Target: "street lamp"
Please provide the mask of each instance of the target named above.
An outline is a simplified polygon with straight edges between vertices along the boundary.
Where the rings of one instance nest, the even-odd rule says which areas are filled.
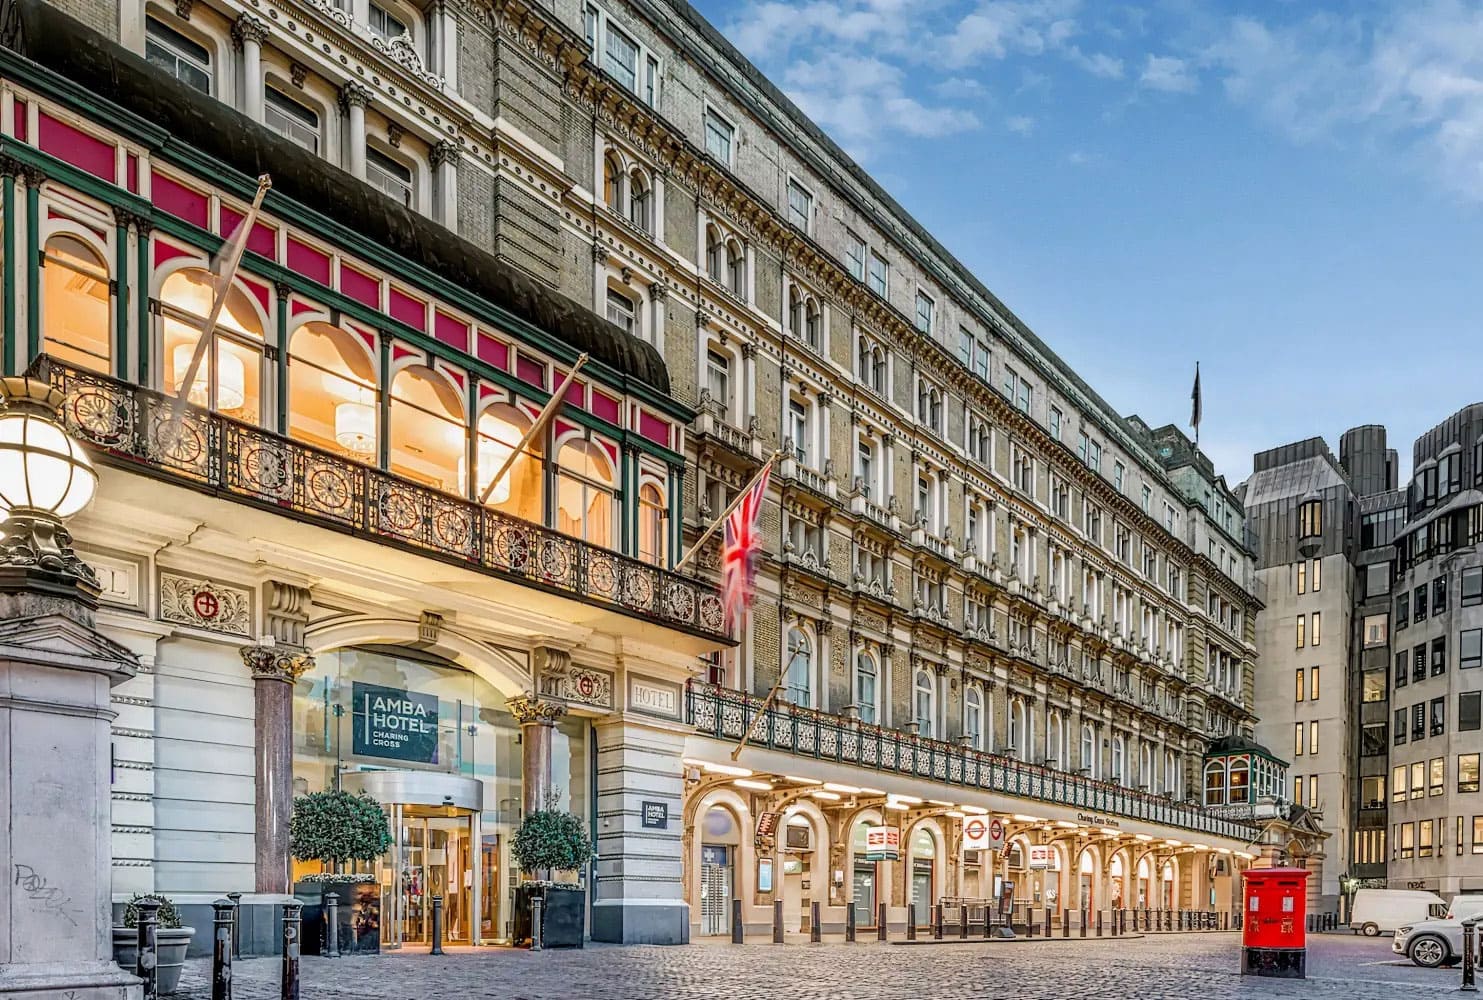
[[[64,520],[84,509],[96,493],[97,475],[83,447],[63,427],[57,415],[65,397],[45,381],[23,377],[0,378],[0,520],[0,592],[24,588],[74,596],[79,582],[96,595],[97,579],[91,568],[76,556]]]

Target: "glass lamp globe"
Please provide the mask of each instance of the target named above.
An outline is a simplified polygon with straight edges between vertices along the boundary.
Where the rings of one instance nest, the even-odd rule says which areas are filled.
[[[96,493],[97,475],[83,447],[62,427],[55,416],[64,396],[44,382],[22,378],[0,379],[0,498],[0,520],[22,513],[64,519],[84,509]]]

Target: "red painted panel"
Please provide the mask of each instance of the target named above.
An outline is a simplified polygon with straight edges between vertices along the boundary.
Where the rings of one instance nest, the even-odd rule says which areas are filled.
[[[320,310],[320,306],[294,298],[290,300],[290,309],[291,315],[297,316],[309,312],[315,312]]]
[[[179,248],[164,241],[157,240],[154,244],[154,265],[157,267],[166,262],[175,258],[185,256],[193,256],[190,252]]]
[[[639,430],[642,436],[650,440],[667,447],[670,445],[670,424],[646,411],[640,411],[640,423]]]
[[[340,290],[346,295],[376,309],[380,309],[379,281],[342,263],[340,270]]]
[[[155,173],[152,178],[151,200],[155,206],[184,220],[203,228],[207,227],[208,217],[208,199],[205,194],[195,191],[159,173]]]
[[[27,102],[17,99],[14,103],[14,130],[16,138],[22,142],[28,142],[29,132],[29,118]]]
[[[389,314],[395,319],[419,330],[426,331],[426,310],[424,302],[413,297],[395,287],[391,287],[388,296]]]
[[[452,380],[462,389],[466,386],[465,376],[462,371],[440,363],[437,367],[438,371]]]
[[[619,401],[595,390],[591,394],[590,409],[593,415],[614,424],[619,422],[621,409]]]
[[[277,250],[275,229],[260,222],[256,222],[248,238],[247,249],[271,260],[277,260]],[[223,206],[220,213],[220,235],[226,239],[231,239],[235,234],[239,225],[246,216],[228,207]]]
[[[479,398],[481,401],[491,396],[499,395],[499,391],[490,385],[481,383],[478,388]]]
[[[41,111],[38,117],[38,144],[41,149],[92,174],[112,183],[116,183],[116,146],[85,133]]]
[[[328,287],[331,282],[331,259],[329,255],[321,252],[291,237],[287,241],[286,263],[289,270]]]
[[[574,380],[566,392],[565,403],[581,408],[585,408],[585,384],[580,380]],[[567,373],[563,372],[558,374],[560,379],[564,379]]]
[[[129,191],[136,194],[139,192],[139,161],[136,155],[129,153],[126,157],[126,186]]]
[[[397,361],[407,357],[422,357],[418,353],[399,344],[393,344],[392,351],[392,360]]]
[[[544,364],[521,355],[517,359],[516,377],[530,385],[545,388],[546,368]]]
[[[480,332],[476,338],[476,351],[479,358],[489,364],[503,371],[508,371],[508,345]]]
[[[374,332],[352,325],[350,328],[366,343],[374,355],[376,349],[376,336]]]
[[[552,425],[554,429],[554,435],[557,439],[566,434],[578,429],[576,425],[564,420],[558,418],[552,420]]]
[[[243,277],[238,279],[260,303],[265,312],[269,310],[269,291],[266,284]]]
[[[469,329],[468,325],[440,311],[434,311],[434,336],[439,340],[467,353]]]

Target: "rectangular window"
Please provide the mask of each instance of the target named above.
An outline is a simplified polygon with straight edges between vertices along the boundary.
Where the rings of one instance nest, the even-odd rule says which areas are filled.
[[[1483,692],[1463,692],[1459,694],[1458,715],[1458,731],[1478,731],[1480,727],[1480,716],[1483,716]]]
[[[652,107],[658,107],[661,75],[659,61],[652,56],[647,56],[645,62],[646,68],[645,72],[644,101]]]
[[[1418,741],[1426,737],[1426,703],[1419,702],[1412,707],[1412,724],[1411,741]]]
[[[1409,674],[1407,668],[1407,654],[1404,650],[1396,653],[1394,671],[1394,686],[1398,689],[1407,685],[1409,681]]]
[[[608,19],[604,49],[603,69],[631,92],[638,93],[638,76],[639,48],[628,36],[613,26],[611,19]]]
[[[1418,822],[1418,857],[1426,858],[1432,856],[1433,846],[1433,820],[1423,820]]]
[[[889,263],[884,257],[872,251],[869,257],[869,271],[867,281],[868,286],[874,293],[883,298],[889,297]]]
[[[848,272],[858,281],[864,282],[867,246],[864,240],[855,233],[847,231],[846,236],[845,259]]]
[[[1392,777],[1392,802],[1404,802],[1407,797],[1407,769],[1405,765],[1398,765],[1393,768]]]
[[[1479,791],[1479,777],[1480,753],[1459,754],[1457,771],[1458,777],[1458,785],[1457,789],[1459,793],[1475,793]]]
[[[1445,613],[1448,606],[1448,578],[1445,574],[1436,578],[1432,584],[1432,611],[1433,615]]]
[[[1141,507],[1144,513],[1148,514],[1150,510],[1152,492],[1150,486],[1144,485],[1141,489]]]
[[[1382,722],[1365,724],[1362,728],[1362,756],[1383,756],[1387,751],[1386,743],[1387,737],[1386,724]]]
[[[1414,824],[1409,822],[1399,824],[1400,838],[1400,844],[1399,855],[1402,860],[1410,860],[1414,855]]]
[[[209,50],[152,17],[146,17],[145,57],[148,62],[176,79],[205,94],[211,94],[213,82],[212,60]]]
[[[730,407],[731,398],[730,383],[730,356],[712,349],[707,349],[707,385],[711,399],[711,406],[716,409],[718,415],[722,420],[726,420]]]
[[[1414,589],[1412,600],[1413,604],[1413,622],[1419,623],[1427,618],[1428,614],[1427,602],[1428,594],[1428,587],[1424,584]]]
[[[1316,720],[1309,722],[1308,726],[1309,730],[1308,751],[1309,755],[1316,755],[1319,751],[1319,724]]]
[[[1307,804],[1310,809],[1316,809],[1318,806],[1318,786],[1317,775],[1309,775],[1308,780],[1308,799]]]
[[[1306,694],[1305,672],[1304,668],[1297,668],[1295,672],[1295,701],[1300,702],[1304,701]]]
[[[1295,630],[1295,648],[1305,648],[1306,621],[1306,617],[1301,614],[1296,617]]]
[[[636,308],[634,302],[617,291],[609,289],[607,293],[607,319],[631,335],[635,334]]]
[[[1124,491],[1125,467],[1122,462],[1115,462],[1113,481],[1115,488],[1120,492]]]
[[[408,34],[406,24],[377,3],[370,3],[369,8],[369,26],[373,34],[377,35],[383,41],[390,41],[398,37]]]
[[[1412,671],[1412,681],[1419,682],[1426,678],[1426,646],[1423,644],[1414,647],[1412,658],[1413,662]]]
[[[1447,666],[1446,646],[1445,635],[1433,639],[1430,644],[1431,656],[1431,663],[1430,672],[1431,676],[1437,676],[1445,673]]]
[[[296,145],[318,155],[320,142],[319,117],[317,113],[285,95],[272,86],[265,88],[264,124],[270,129]]]
[[[1293,782],[1294,801],[1299,804],[1302,802],[1304,790],[1304,777],[1300,775],[1294,777]]]
[[[1363,648],[1373,648],[1388,645],[1388,613],[1380,613],[1365,616],[1363,620]]]
[[[1305,742],[1305,727],[1303,722],[1295,722],[1294,743],[1294,756],[1301,756],[1304,754]]]
[[[1477,855],[1483,855],[1483,816],[1474,816],[1472,819],[1471,853]]]
[[[1301,595],[1306,594],[1307,568],[1307,564],[1306,560],[1297,564],[1296,569],[1296,594]]]
[[[1310,691],[1309,696],[1310,701],[1318,701],[1320,697],[1320,666],[1313,666],[1309,672],[1309,687]]]
[[[1311,616],[1311,644],[1314,648],[1320,645],[1321,637],[1321,612],[1313,612]]]
[[[1388,593],[1389,587],[1389,563],[1383,562],[1369,565],[1365,568],[1364,575],[1365,584],[1364,595],[1366,600],[1373,600]]]
[[[1410,799],[1415,800],[1424,798],[1426,794],[1426,775],[1427,767],[1425,762],[1418,761],[1410,764]]]
[[[1442,796],[1445,792],[1445,771],[1446,757],[1438,757],[1430,759],[1429,766],[1429,796]]]
[[[813,195],[801,184],[797,180],[789,179],[788,184],[788,209],[789,219],[794,226],[806,233],[811,232],[811,226],[813,203]]]
[[[1483,567],[1464,570],[1461,575],[1460,602],[1461,606],[1472,606],[1483,604]]]
[[[807,466],[808,420],[808,410],[804,404],[796,400],[789,400],[789,410],[790,432],[792,439],[795,457],[798,462]]]
[[[1445,712],[1446,698],[1438,697],[1431,700],[1431,711],[1430,736],[1445,735]]]
[[[1409,626],[1409,593],[1402,593],[1395,598],[1395,629],[1399,631]]]
[[[1311,582],[1311,591],[1317,593],[1321,588],[1321,560],[1316,558],[1312,561]]]
[[[1061,441],[1061,433],[1062,413],[1057,407],[1051,407],[1049,411],[1048,421],[1050,434],[1053,439],[1057,441]]]
[[[918,289],[916,296],[916,307],[915,324],[918,331],[930,335],[934,329],[935,307],[934,299]]]
[[[705,110],[705,137],[706,149],[710,155],[727,167],[732,166],[732,156],[735,127],[710,108]]]
[[[1387,683],[1386,672],[1383,668],[1378,670],[1367,670],[1362,673],[1362,703],[1369,703],[1383,702],[1386,698],[1387,690]]]
[[[1455,840],[1456,844],[1455,852],[1458,856],[1462,856],[1464,852],[1465,840],[1465,816],[1459,815],[1456,819],[1456,836]]]
[[[413,202],[413,172],[407,167],[369,146],[366,151],[366,178],[369,183],[404,206],[411,207]]]
[[[1472,629],[1461,632],[1459,638],[1459,669],[1465,669],[1476,668],[1483,664],[1483,629]]]
[[[1403,708],[1394,710],[1394,742],[1397,746],[1406,744],[1407,710]]]

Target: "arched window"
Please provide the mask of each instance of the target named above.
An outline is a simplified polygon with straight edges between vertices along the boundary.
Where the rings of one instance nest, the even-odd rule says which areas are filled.
[[[872,344],[862,336],[858,342],[857,365],[857,378],[866,385],[871,385],[872,357]]]
[[[1115,735],[1112,740],[1111,747],[1111,778],[1112,782],[1120,785],[1125,783],[1125,738],[1120,735]]]
[[[314,322],[299,328],[290,339],[288,386],[288,431],[291,437],[366,462],[376,462],[379,398],[372,361],[354,334],[326,323]]]
[[[1008,745],[1007,752],[1020,759],[1025,759],[1025,742],[1028,737],[1026,707],[1020,698],[1016,697],[1010,702],[1008,717]]]
[[[654,229],[652,217],[653,207],[652,187],[642,170],[634,169],[629,174],[629,199],[628,218],[633,225],[647,233],[652,233]]]
[[[728,240],[726,246],[727,286],[732,293],[740,298],[745,298],[745,259],[743,250],[740,244],[734,240]]]
[[[626,178],[622,163],[616,153],[609,151],[604,157],[603,165],[604,175],[604,202],[609,210],[619,215],[625,215],[627,206],[625,195]]]
[[[1177,797],[1179,789],[1178,776],[1175,761],[1175,755],[1171,752],[1166,752],[1164,756],[1164,768],[1163,791]]]
[[[855,695],[855,703],[861,721],[874,725],[878,718],[878,669],[874,656],[867,652],[861,651],[856,658]]]
[[[513,406],[496,403],[478,417],[475,453],[476,476],[472,496],[477,501],[489,490],[488,504],[505,512],[538,523],[543,519],[543,469],[539,452],[541,442],[534,442],[512,462],[493,489],[489,491],[490,482],[515,452],[531,424],[528,417]],[[465,488],[464,459],[460,464],[460,487]]]
[[[571,440],[560,446],[557,463],[556,528],[561,532],[607,548],[614,548],[617,506],[615,502],[614,479],[611,463],[598,445],[589,441]]]
[[[795,284],[789,287],[788,318],[788,330],[795,337],[802,337],[804,320],[803,297],[799,289]]]
[[[717,226],[711,225],[706,228],[706,267],[707,275],[714,281],[721,284],[725,279],[725,248],[723,239]]]
[[[925,670],[918,670],[914,680],[914,720],[918,725],[918,731],[921,736],[931,738],[935,736],[934,720],[935,716],[935,685],[932,674]]]
[[[1245,756],[1231,758],[1228,774],[1228,786],[1227,801],[1231,804],[1244,804],[1250,801],[1250,790],[1249,786],[1250,776],[1249,758]]]
[[[1083,724],[1081,732],[1080,747],[1080,764],[1082,772],[1088,776],[1094,778],[1098,777],[1099,769],[1096,748],[1096,740],[1094,728],[1089,724]]]
[[[812,348],[819,349],[822,343],[822,314],[817,301],[810,297],[805,300],[804,313],[804,339]]]
[[[666,566],[667,544],[665,529],[666,513],[663,493],[658,485],[648,481],[639,488],[639,557],[642,561],[659,566]]]
[[[1046,765],[1063,769],[1068,765],[1063,756],[1064,725],[1058,712],[1051,712],[1047,719],[1046,745],[1045,749]]]
[[[1138,778],[1140,784],[1148,791],[1155,791],[1156,777],[1153,766],[1153,755],[1152,748],[1145,743],[1140,750],[1140,756]]]
[[[787,662],[784,680],[784,689],[779,695],[789,702],[802,707],[812,707],[812,647],[808,634],[799,628],[793,627],[788,631]]]
[[[395,473],[450,493],[461,492],[460,471],[465,459],[467,436],[460,399],[450,383],[427,367],[413,365],[397,373],[392,381],[389,422],[389,468]]]
[[[1223,760],[1212,760],[1205,765],[1204,772],[1205,784],[1204,803],[1208,806],[1226,805],[1226,768]]]
[[[71,234],[57,233],[47,239],[43,256],[42,351],[65,363],[105,374],[112,374],[111,353],[112,318],[109,271],[104,257],[82,239]]]
[[[965,695],[964,733],[968,738],[969,746],[975,749],[983,750],[983,722],[984,710],[982,696],[977,688],[969,687]]]
[[[190,386],[188,399],[197,405],[206,406],[249,423],[258,423],[261,412],[261,371],[263,360],[263,328],[249,295],[236,283],[228,290],[214,330]],[[175,393],[189,371],[192,358],[213,304],[214,278],[207,270],[189,267],[172,273],[163,283],[159,293],[166,392]]]

